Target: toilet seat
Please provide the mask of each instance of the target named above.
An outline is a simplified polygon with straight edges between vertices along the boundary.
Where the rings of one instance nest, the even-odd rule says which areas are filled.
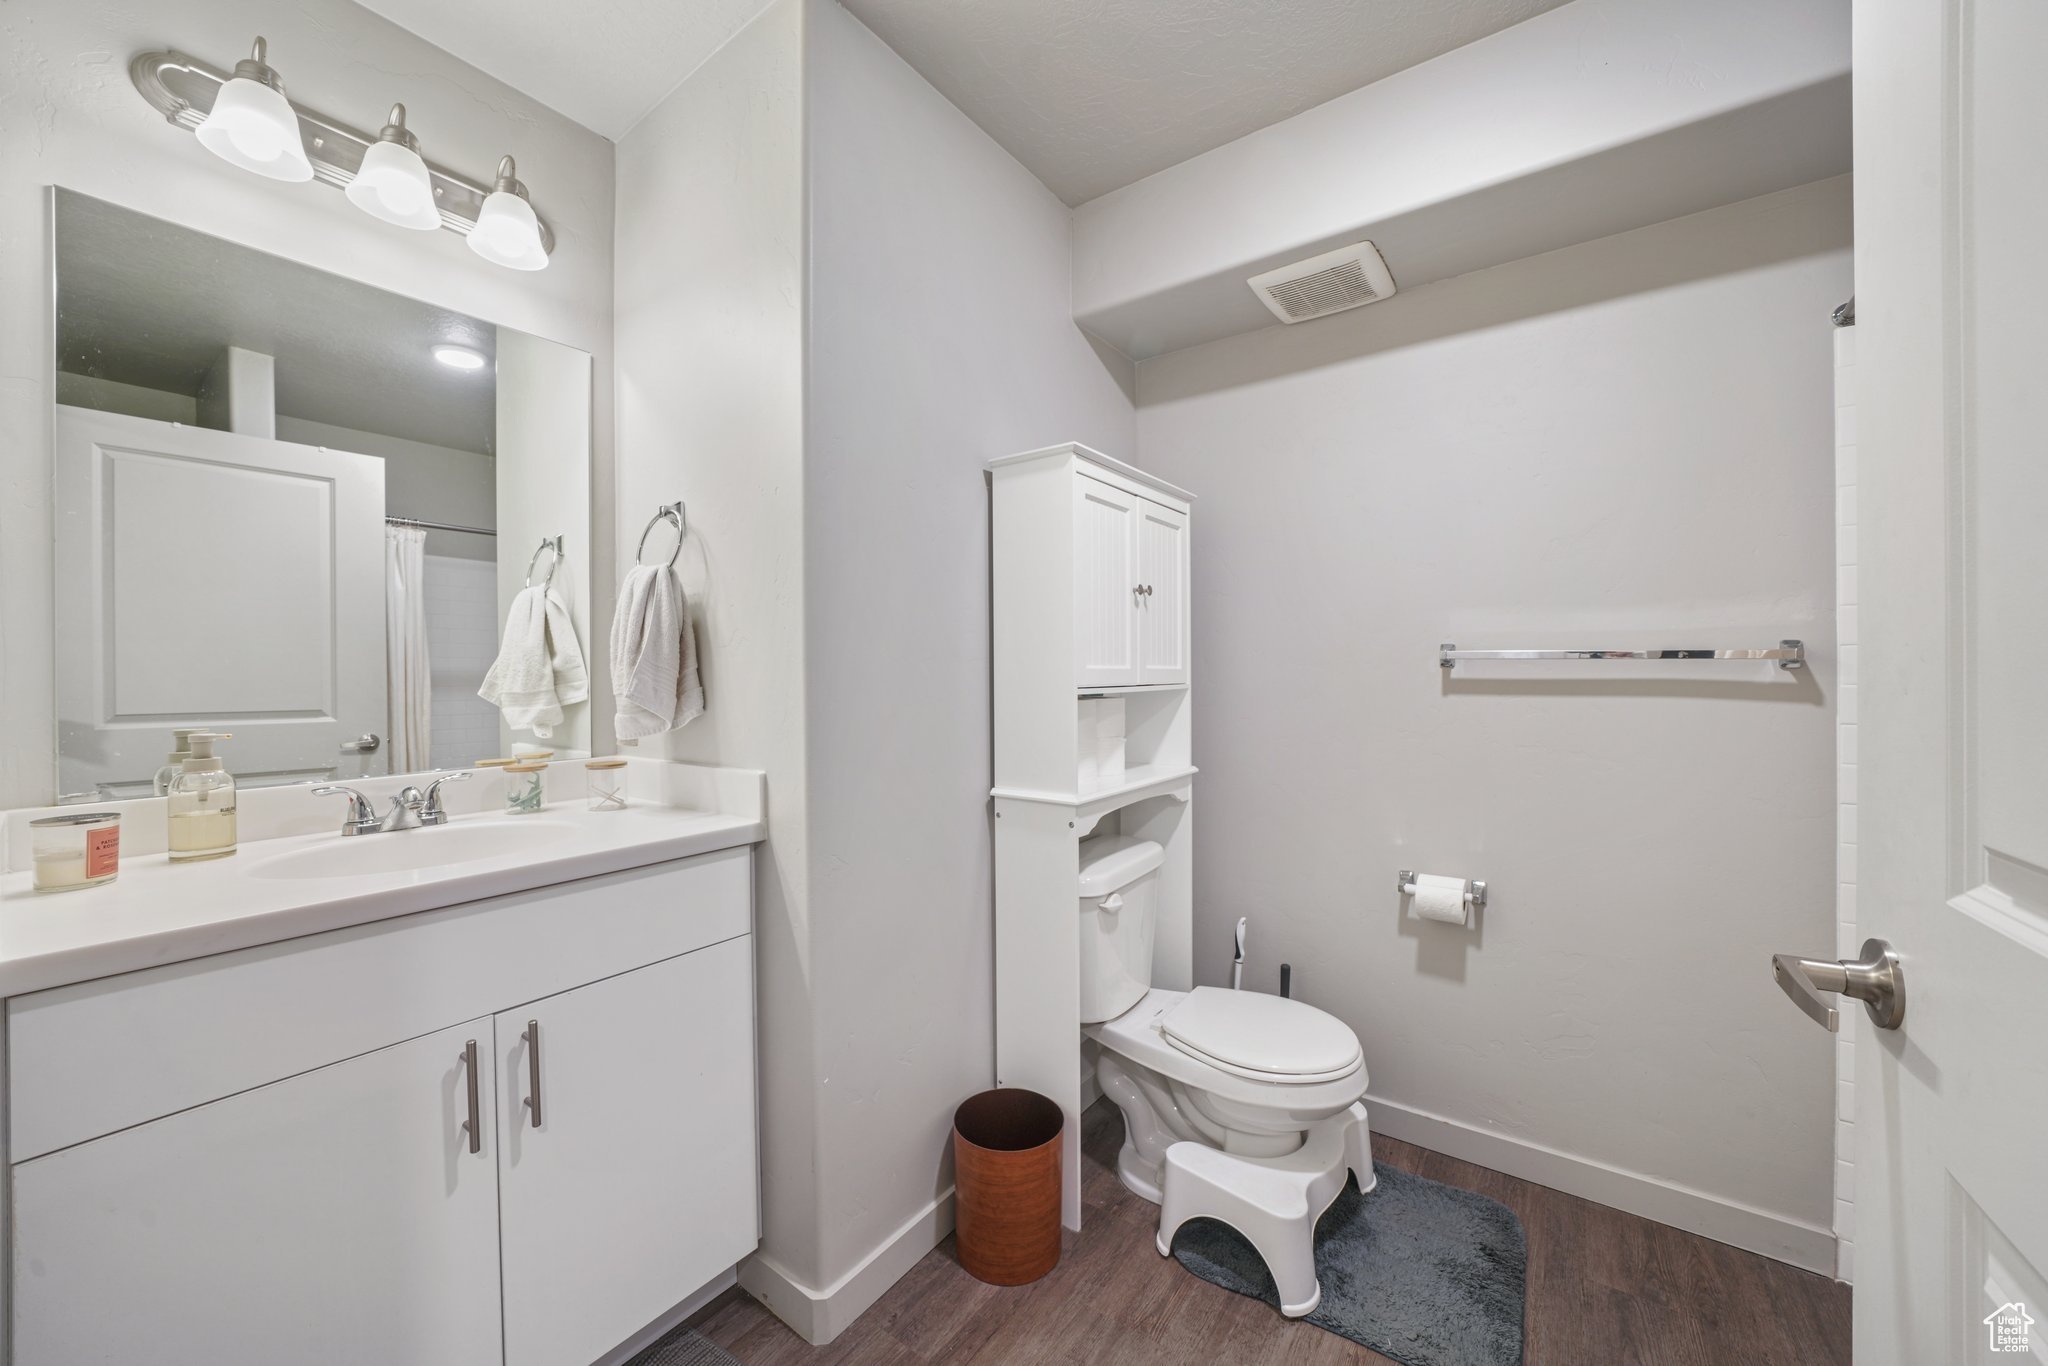
[[[1359,1070],[1363,1054],[1354,1032],[1339,1019],[1304,1003],[1256,992],[1197,987],[1160,1015],[1156,1024],[1162,1037],[1178,1051],[1230,1075],[1271,1084],[1309,1085],[1341,1079]]]

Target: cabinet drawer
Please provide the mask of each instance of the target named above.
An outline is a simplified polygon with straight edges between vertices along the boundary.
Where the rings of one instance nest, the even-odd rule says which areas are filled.
[[[9,1161],[18,1161],[747,933],[751,922],[751,849],[739,848],[14,998],[7,1003]]]

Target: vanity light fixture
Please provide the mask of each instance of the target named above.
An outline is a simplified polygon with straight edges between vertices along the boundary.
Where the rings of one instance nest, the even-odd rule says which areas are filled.
[[[485,259],[513,269],[532,271],[544,269],[549,259],[541,240],[538,220],[529,202],[525,186],[516,177],[515,159],[509,155],[502,158],[492,192],[485,200],[468,240],[472,250]]]
[[[451,344],[441,344],[433,347],[431,353],[434,359],[444,365],[462,371],[476,371],[484,369],[488,363],[487,359],[482,353],[467,347]]]
[[[418,229],[440,227],[466,236],[481,257],[518,270],[544,269],[555,242],[549,226],[535,214],[507,156],[495,181],[474,181],[423,159],[400,106],[393,106],[391,119],[376,136],[286,100],[278,74],[265,63],[266,41],[257,38],[251,58],[238,64],[232,74],[175,51],[142,52],[130,61],[130,76],[140,94],[173,125],[195,132],[209,149],[236,165],[279,180],[316,180],[346,191],[351,201],[383,220]]]
[[[360,166],[345,191],[346,197],[359,208],[377,218],[401,227],[431,231],[442,225],[427,167],[420,155],[418,139],[405,127],[405,105],[393,104],[387,124],[381,129],[378,140],[365,151]]]
[[[279,74],[266,63],[267,40],[256,37],[250,57],[237,63],[232,77],[224,81],[207,115],[194,131],[201,145],[236,166],[270,178],[299,183],[313,178],[314,171],[306,153],[296,112],[285,95]]]

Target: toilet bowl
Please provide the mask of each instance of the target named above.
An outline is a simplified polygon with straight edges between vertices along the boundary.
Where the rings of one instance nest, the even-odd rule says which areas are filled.
[[[1173,1143],[1194,1142],[1251,1160],[1282,1158],[1300,1149],[1311,1126],[1346,1112],[1366,1093],[1367,1073],[1357,1037],[1342,1021],[1305,1003],[1255,992],[1202,987],[1182,993],[1151,986],[1157,875],[1165,855],[1157,843],[1107,835],[1081,842],[1079,892],[1082,1026],[1099,1048],[1096,1072],[1103,1091],[1124,1113],[1126,1132],[1118,1166],[1124,1185],[1155,1204],[1161,1201],[1163,1164]]]
[[[1133,1007],[1112,1019],[1085,1026],[1084,1033],[1099,1045],[1096,1073],[1102,1089],[1125,1116],[1125,1137],[1118,1161],[1119,1177],[1132,1192],[1158,1204],[1167,1149],[1176,1142],[1193,1142],[1248,1158],[1278,1158],[1299,1150],[1311,1125],[1342,1114],[1365,1095],[1369,1077],[1354,1033],[1338,1019],[1303,1003],[1257,993],[1200,987],[1188,993],[1149,988]]]

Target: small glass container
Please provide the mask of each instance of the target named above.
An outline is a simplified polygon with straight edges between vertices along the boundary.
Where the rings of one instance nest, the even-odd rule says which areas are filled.
[[[506,813],[521,814],[538,812],[543,809],[544,801],[542,775],[548,765],[519,763],[503,767],[506,778]]]
[[[119,874],[120,814],[108,812],[72,813],[35,819],[30,822],[34,890],[38,892],[68,891],[112,882]]]
[[[588,809],[593,812],[620,811],[627,807],[627,765],[624,759],[599,759],[585,763],[588,791]]]

